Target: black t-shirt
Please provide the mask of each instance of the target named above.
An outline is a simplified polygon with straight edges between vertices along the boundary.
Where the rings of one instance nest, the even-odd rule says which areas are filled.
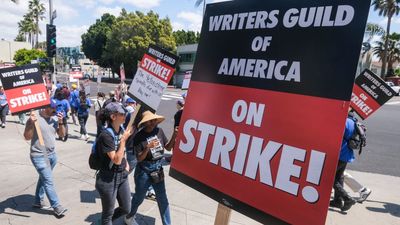
[[[179,125],[181,118],[183,110],[184,109],[181,109],[177,111],[174,116],[174,127],[180,126]]]
[[[162,129],[163,128],[156,127],[152,132],[148,133],[143,129],[136,134],[133,140],[133,148],[136,155],[143,151],[149,142],[154,139],[158,139],[160,144],[160,145],[154,148],[149,150],[147,155],[145,159],[143,160],[150,161],[155,161],[161,159],[164,153],[164,148],[168,141]]]
[[[98,141],[96,145],[96,151],[100,153],[102,156],[102,169],[105,170],[113,170],[122,171],[125,169],[126,165],[126,159],[124,158],[119,166],[112,163],[111,159],[108,157],[107,153],[109,152],[118,150],[120,142],[121,137],[123,133],[123,131],[121,128],[118,134],[112,127],[111,129],[117,139],[117,143],[116,144],[112,135],[108,130],[104,129],[101,133],[98,138]]]

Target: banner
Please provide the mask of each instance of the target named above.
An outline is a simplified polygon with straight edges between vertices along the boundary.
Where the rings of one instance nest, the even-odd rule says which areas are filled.
[[[221,203],[264,224],[323,225],[325,221],[336,169],[360,51],[370,5],[369,1],[333,0],[315,1],[298,0],[260,1],[250,0],[208,4],[203,22],[200,41],[174,151],[174,156],[171,164],[170,175]]]
[[[120,76],[121,82],[124,82],[125,78],[126,80],[125,76],[125,72],[124,65],[125,64],[121,63],[120,68]]]
[[[394,96],[397,93],[378,76],[371,71],[366,69],[358,76],[355,82],[351,99],[351,106],[360,117],[364,120],[372,114]]]
[[[150,45],[147,51],[144,55],[141,61],[134,78],[130,86],[128,93],[148,106],[153,110],[157,110],[158,107],[161,100],[162,95],[174,73],[179,57],[165,50],[154,45]]]
[[[9,108],[12,114],[28,111],[34,109],[41,108],[50,104],[50,99],[43,81],[43,78],[40,72],[39,65],[37,64],[30,64],[23,66],[0,69],[0,78],[2,82],[7,98]]]

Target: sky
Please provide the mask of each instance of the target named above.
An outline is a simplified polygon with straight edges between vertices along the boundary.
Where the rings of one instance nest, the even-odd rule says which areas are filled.
[[[202,18],[202,6],[196,8],[195,5],[196,0],[53,0],[53,7],[57,12],[57,18],[53,21],[57,28],[57,47],[75,47],[81,45],[81,35],[104,13],[109,13],[118,16],[122,8],[125,8],[128,12],[133,11],[137,11],[148,12],[150,9],[159,14],[161,18],[169,17],[174,30],[184,29],[185,30],[200,31]],[[15,4],[8,0],[0,0],[0,39],[14,40],[18,32],[18,28],[17,23],[22,20],[23,15],[28,11],[28,0],[19,0],[19,4]],[[382,26],[386,30],[387,19],[378,15],[371,7],[369,15],[368,22],[376,23]],[[40,28],[42,33],[39,37],[39,41],[45,41],[45,24],[48,23],[49,14],[47,9],[45,16],[47,17],[40,23]],[[391,32],[395,32],[400,33],[400,16],[393,19]],[[225,0],[207,0],[207,3],[219,2]],[[48,0],[41,0],[48,10]]]

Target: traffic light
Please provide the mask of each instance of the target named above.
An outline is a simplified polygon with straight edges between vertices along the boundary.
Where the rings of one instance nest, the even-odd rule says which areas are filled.
[[[55,25],[51,25],[47,24],[46,26],[47,44],[47,56],[50,57],[55,57],[56,53],[56,27]]]

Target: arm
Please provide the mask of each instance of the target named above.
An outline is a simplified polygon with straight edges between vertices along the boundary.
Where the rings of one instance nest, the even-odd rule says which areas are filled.
[[[24,136],[25,140],[31,140],[33,137],[35,127],[34,123],[38,120],[37,119],[36,115],[34,111],[33,110],[30,114],[30,117],[27,122],[25,128],[24,132]]]
[[[174,147],[176,136],[177,136],[178,128],[179,127],[175,127],[174,131],[171,138],[167,144],[166,143],[165,148],[168,151],[172,151],[170,150]]]
[[[127,140],[132,133],[131,129],[129,127],[124,133],[121,138],[120,143],[120,145],[118,149],[114,151],[108,152],[107,153],[108,156],[114,164],[119,165],[122,163],[122,159],[124,158],[125,149]]]

